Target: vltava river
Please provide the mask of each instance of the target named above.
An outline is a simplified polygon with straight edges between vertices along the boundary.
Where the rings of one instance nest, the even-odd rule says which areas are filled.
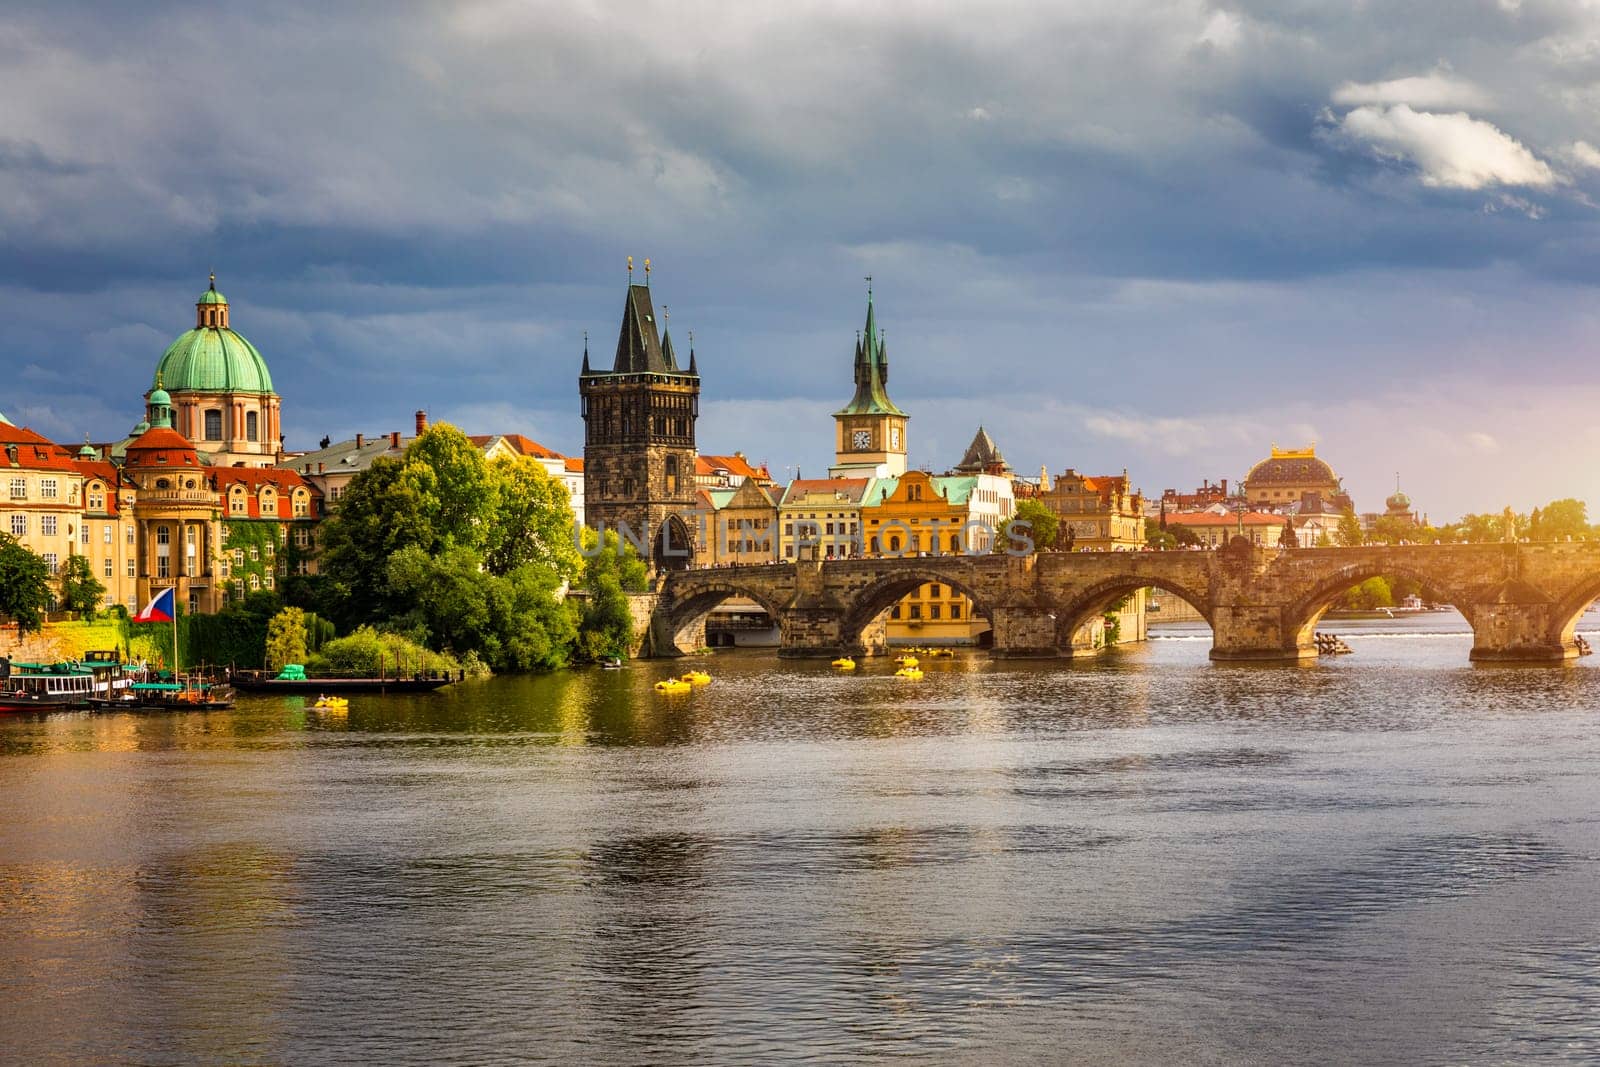
[[[879,662],[854,676],[751,652],[710,658],[715,683],[686,700],[651,693],[666,664],[467,684],[423,699],[354,697],[348,715],[322,716],[296,699],[245,699],[233,713],[53,717],[0,723],[0,1060],[21,1063],[756,1063],[781,1062],[1130,1063],[1595,1062],[1600,1049],[1600,669],[1473,669],[1453,615],[1379,624],[1335,623],[1356,654],[1301,669],[1210,666],[1204,639],[1166,638],[1086,666],[932,661],[921,684],[896,681]]]

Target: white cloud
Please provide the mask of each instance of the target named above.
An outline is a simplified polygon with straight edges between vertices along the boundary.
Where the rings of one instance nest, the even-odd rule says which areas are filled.
[[[1483,108],[1490,103],[1488,95],[1472,83],[1451,76],[1440,70],[1427,75],[1407,77],[1372,83],[1344,82],[1335,89],[1331,98],[1333,103],[1340,106],[1389,105],[1403,104],[1422,109],[1457,108]]]
[[[1208,19],[1198,39],[1202,43],[1208,44],[1220,49],[1228,49],[1237,44],[1241,36],[1242,18],[1235,13],[1218,10]]]
[[[1382,157],[1410,162],[1418,168],[1424,185],[1476,190],[1493,184],[1547,188],[1559,182],[1555,172],[1526,147],[1490,123],[1472,118],[1464,112],[1441,114],[1416,111],[1404,103],[1386,107],[1373,105],[1356,107],[1340,120],[1339,129],[1348,140],[1365,146]]]
[[[1566,153],[1569,159],[1575,164],[1586,169],[1600,169],[1600,150],[1585,141],[1580,140],[1575,142],[1568,148]]]
[[[1484,454],[1492,454],[1500,451],[1500,443],[1493,435],[1480,431],[1475,431],[1465,434],[1465,441],[1468,447],[1473,451]]]

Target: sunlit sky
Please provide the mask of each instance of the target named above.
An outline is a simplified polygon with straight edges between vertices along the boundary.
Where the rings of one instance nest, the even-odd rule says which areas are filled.
[[[984,424],[1018,470],[1128,471],[1148,493],[1241,474],[1270,447],[1316,443],[1364,510],[1380,509],[1398,471],[1416,506],[1435,519],[1576,495],[1600,504],[1595,288],[1600,269],[1600,10],[1559,2],[1252,3],[573,3],[6,5],[0,23],[0,356],[7,371],[0,412],[64,441],[121,436],[137,419],[156,364],[214,268],[238,329],[263,351],[282,396],[289,448],[313,448],[319,437],[408,430],[416,407],[477,433],[522,432],[564,452],[581,453],[576,381],[586,329],[597,361],[609,364],[622,307],[626,255],[653,259],[652,286],[681,351],[692,329],[704,386],[699,446],[820,475],[832,456],[832,412],[849,399],[851,354],[872,274],[891,361],[890,395],[909,412],[912,463],[946,469]]]

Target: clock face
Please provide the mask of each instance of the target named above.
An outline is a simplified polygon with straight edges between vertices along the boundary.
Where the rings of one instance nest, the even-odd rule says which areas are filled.
[[[863,429],[852,432],[852,447],[858,450],[865,450],[870,448],[872,437],[870,430]]]
[[[893,427],[890,431],[890,447],[897,450],[900,446],[900,431],[898,427]]]

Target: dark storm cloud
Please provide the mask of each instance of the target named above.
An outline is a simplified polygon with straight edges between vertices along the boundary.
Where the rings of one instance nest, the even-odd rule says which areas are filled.
[[[920,442],[957,453],[977,422],[1016,427],[1005,451],[1021,465],[1130,467],[1150,485],[1228,473],[1278,436],[1315,430],[1356,478],[1392,465],[1368,433],[1340,435],[1385,395],[1413,395],[1442,375],[1485,397],[1508,374],[1524,385],[1588,382],[1586,286],[1593,283],[1600,101],[1600,23],[1577,3],[1472,4],[856,4],[13,5],[0,18],[0,230],[0,358],[45,367],[65,349],[96,369],[83,411],[135,411],[162,343],[189,323],[188,304],[213,266],[243,329],[270,359],[293,445],[350,430],[394,428],[415,406],[516,421],[558,447],[577,447],[573,376],[586,328],[597,360],[610,357],[625,254],[652,255],[680,348],[693,328],[707,380],[706,446],[819,467],[862,309],[862,274],[878,277],[898,399],[918,404]],[[36,379],[16,382],[0,409],[48,411],[61,437],[89,431]],[[733,401],[793,402],[790,417],[745,422]],[[1053,418],[1006,418],[1008,407],[1048,396]],[[1194,426],[1208,443],[1189,457],[1170,447]],[[1443,438],[1486,429],[1432,425]]]

